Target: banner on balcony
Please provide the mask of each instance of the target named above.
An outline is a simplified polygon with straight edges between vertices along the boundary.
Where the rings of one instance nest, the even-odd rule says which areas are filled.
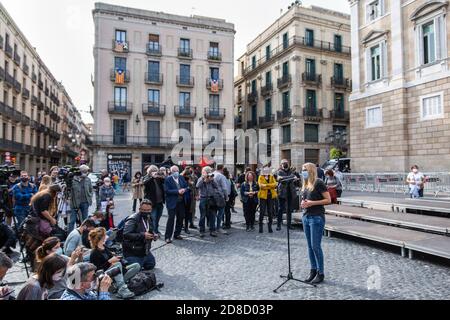
[[[211,91],[215,93],[218,93],[219,91],[219,85],[218,80],[212,80],[211,83]]]
[[[125,83],[125,74],[124,70],[120,69],[118,69],[116,70],[115,79],[115,83],[117,84],[121,84],[121,85]]]
[[[115,51],[119,52],[123,52],[127,50],[128,50],[128,44],[126,42],[120,41],[116,41],[115,44]]]
[[[120,179],[121,179],[126,171],[127,171],[131,177],[132,173],[132,154],[108,154],[107,157],[107,169],[109,173],[117,173]]]

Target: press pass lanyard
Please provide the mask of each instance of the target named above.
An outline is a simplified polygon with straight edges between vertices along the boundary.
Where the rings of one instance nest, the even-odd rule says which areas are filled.
[[[144,225],[144,229],[145,227],[146,232],[149,232],[149,225],[145,220],[143,217],[142,220]]]

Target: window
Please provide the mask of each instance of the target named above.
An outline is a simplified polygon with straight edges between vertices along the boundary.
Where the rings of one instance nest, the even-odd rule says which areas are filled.
[[[16,141],[16,128],[17,127],[13,126],[11,128],[11,141],[14,141],[12,142]]]
[[[116,30],[115,34],[115,38],[116,42],[120,42],[122,43],[127,41],[126,38],[127,40],[127,35],[126,31],[120,30]]]
[[[316,80],[315,79],[315,60],[313,59],[306,59],[306,79],[312,81]]]
[[[221,133],[220,135],[221,129],[221,125],[219,124],[208,124],[209,136],[209,143],[215,142],[216,140],[219,144],[221,140]]]
[[[190,107],[190,93],[186,92],[180,92],[179,99],[180,105],[180,109],[189,109]]]
[[[210,76],[211,80],[215,80],[218,81],[219,79],[219,68],[210,68]]]
[[[341,84],[343,83],[343,65],[338,63],[335,63],[334,66],[334,75],[336,83]]]
[[[314,45],[314,31],[310,29],[306,29],[305,36],[305,42],[307,46],[313,47]]]
[[[444,107],[443,100],[443,92],[435,94],[437,93],[429,95],[420,97],[421,105],[421,112],[420,110],[422,120],[430,120],[440,118],[442,118],[444,114],[443,105]]]
[[[251,108],[252,122],[255,126],[257,123],[257,105],[254,105]]]
[[[159,35],[153,34],[149,34],[149,45],[148,43],[149,49],[150,51],[154,51],[159,52],[160,50]]]
[[[375,81],[379,80],[386,76],[387,72],[386,68],[387,66],[386,45],[385,41],[383,41],[374,46],[370,47],[367,52],[367,70],[368,82]]]
[[[268,119],[272,114],[272,102],[271,98],[265,100],[265,114]]]
[[[119,87],[115,87],[114,90],[114,106],[117,108],[126,108],[127,102],[127,88]]]
[[[435,28],[434,21],[430,22],[425,24],[422,27],[423,39],[422,37],[423,43],[423,64],[433,63],[436,59],[436,49]]]
[[[306,93],[306,107],[308,111],[312,112],[316,111],[316,91],[314,90],[307,90]]]
[[[214,58],[219,58],[220,54],[219,53],[219,43],[215,42],[210,42],[209,55]]]
[[[149,61],[148,64],[148,80],[152,82],[159,82],[160,80],[160,62],[158,61]]]
[[[334,109],[335,113],[339,114],[340,115],[344,113],[344,94],[342,93],[335,93],[335,99]]]
[[[215,94],[211,94],[209,97],[209,103],[210,109],[214,109],[218,111],[220,106],[219,104],[220,98],[220,96]]]
[[[305,149],[305,163],[311,163],[316,164],[320,162],[320,150],[316,149]]]
[[[118,70],[126,71],[127,59],[122,57],[115,57],[114,62],[116,72]]]
[[[366,128],[381,127],[382,125],[382,107],[380,104],[379,106],[375,106],[366,108]]]
[[[267,46],[266,47],[266,60],[270,60],[271,56],[271,46],[269,45]]]
[[[256,60],[256,56],[253,56],[252,59],[252,69],[255,69],[256,67],[256,63],[257,65]]]
[[[369,22],[373,21],[385,14],[384,13],[384,0],[377,0],[369,3],[366,8],[366,21]]]
[[[287,92],[283,92],[282,97],[282,107],[284,112],[287,113],[290,109],[290,93],[288,90]]]
[[[340,35],[335,35],[334,38],[334,48],[336,52],[342,52],[342,36]]]
[[[180,50],[182,53],[189,54],[190,52],[190,40],[188,39],[182,39],[184,38],[180,39]]]
[[[284,78],[288,77],[289,73],[289,62],[284,62],[282,66],[282,74],[283,78]]]
[[[127,139],[127,121],[125,120],[113,120],[113,144],[118,145],[125,145],[127,142],[126,137]]]
[[[189,84],[190,82],[190,65],[186,65],[182,64],[181,66],[180,64],[180,83],[183,84]]]
[[[190,134],[191,132],[191,123],[189,122],[179,122],[179,129],[183,129],[189,132]]]
[[[289,45],[289,42],[288,33],[284,33],[283,36],[283,49],[287,49]]]
[[[291,141],[291,126],[289,125],[282,127],[282,141],[285,145],[285,143],[290,143]]]
[[[271,151],[272,141],[272,131],[271,129],[267,129],[266,135],[267,147],[267,156],[270,157],[271,157],[272,153]]]
[[[148,145],[153,146],[159,146],[160,142],[160,122],[158,121],[147,121],[147,141]]]
[[[318,143],[319,141],[319,126],[315,124],[305,124],[304,127],[304,135],[305,133],[304,140],[306,142],[311,142]]]
[[[271,86],[272,82],[271,71],[267,72],[266,73],[265,79],[266,83],[266,86],[269,87]]]
[[[256,94],[257,90],[257,85],[256,80],[253,80],[251,83],[252,94]]]
[[[149,106],[155,107],[159,107],[160,103],[160,92],[159,90],[155,90],[152,89],[148,90],[148,102]]]

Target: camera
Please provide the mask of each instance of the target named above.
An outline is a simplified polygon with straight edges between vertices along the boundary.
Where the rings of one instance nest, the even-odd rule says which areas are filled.
[[[63,182],[67,189],[67,190],[71,190],[72,183],[73,179],[73,177],[77,176],[81,176],[81,172],[78,167],[67,166],[63,166],[65,167],[60,168],[58,174],[58,179]]]
[[[113,278],[120,274],[121,272],[121,271],[120,267],[116,266],[116,267],[111,268],[106,271],[100,270],[95,273],[95,277],[101,282],[105,275],[107,275],[111,278]]]

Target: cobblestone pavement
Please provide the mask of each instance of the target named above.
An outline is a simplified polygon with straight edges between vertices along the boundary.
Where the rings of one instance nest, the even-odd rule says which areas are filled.
[[[162,241],[154,243],[153,248],[157,263],[156,274],[158,282],[164,282],[164,288],[159,292],[155,291],[136,299],[145,300],[188,299],[198,300],[213,299],[344,299],[450,299],[450,267],[423,260],[410,260],[403,258],[399,254],[349,240],[333,238],[323,238],[323,248],[325,256],[326,279],[324,283],[315,288],[300,283],[290,282],[276,294],[272,291],[283,281],[279,276],[287,273],[287,249],[286,230],[268,235],[266,225],[264,234],[244,232],[242,210],[238,209],[238,214],[232,215],[233,225],[229,235],[221,235],[217,238],[206,237],[200,240],[197,232],[193,230],[190,238],[167,245]],[[303,232],[294,229],[291,233],[292,255],[292,268],[294,276],[303,279],[310,271],[306,242]],[[116,220],[126,216],[131,210],[130,194],[116,196],[116,214],[121,213]],[[17,263],[13,270],[6,277],[6,281],[18,281],[25,280],[25,273]],[[166,213],[164,213],[161,230],[165,230]],[[21,288],[17,286],[16,293]]]

